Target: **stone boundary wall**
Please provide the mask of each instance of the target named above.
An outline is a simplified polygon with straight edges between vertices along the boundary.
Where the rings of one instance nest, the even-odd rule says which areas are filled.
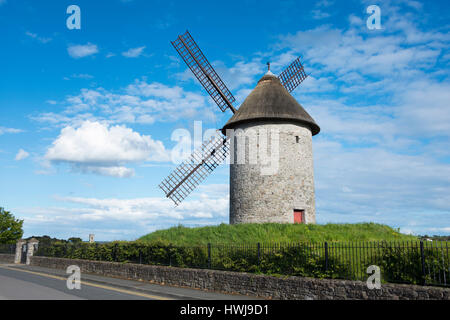
[[[450,288],[427,287],[414,285],[384,284],[380,290],[372,290],[368,289],[365,282],[357,281],[306,278],[300,277],[291,277],[281,278],[277,277],[244,273],[210,270],[171,267],[97,261],[42,257],[32,256],[30,265],[60,269],[65,269],[70,265],[80,266],[81,272],[128,279],[149,281],[152,283],[228,293],[234,293],[272,299],[314,300],[318,299],[363,300],[369,299],[380,300],[450,300]]]
[[[15,255],[13,254],[0,254],[0,263],[4,263],[13,264],[15,259]]]

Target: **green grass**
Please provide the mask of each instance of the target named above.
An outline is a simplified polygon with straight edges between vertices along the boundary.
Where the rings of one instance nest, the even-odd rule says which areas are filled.
[[[330,241],[382,241],[380,240],[393,241],[416,240],[418,237],[402,234],[388,226],[374,223],[342,224],[309,225],[301,224],[283,224],[267,223],[265,224],[245,224],[233,225],[223,224],[216,226],[211,226],[192,228],[181,226],[174,227],[164,230],[159,230],[141,237],[139,240],[146,242],[154,242],[159,241],[176,245],[204,245],[208,243],[219,244],[266,243],[281,243],[305,241],[317,242]]]

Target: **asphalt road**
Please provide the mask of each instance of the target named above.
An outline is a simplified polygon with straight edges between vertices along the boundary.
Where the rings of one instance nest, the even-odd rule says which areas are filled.
[[[95,300],[197,300],[242,300],[254,299],[251,297],[236,295],[229,295],[192,289],[172,287],[152,284],[145,282],[136,281],[105,277],[94,275],[81,274],[81,289],[68,289],[66,283],[68,276],[64,270],[60,270],[20,265],[0,265],[0,300]]]

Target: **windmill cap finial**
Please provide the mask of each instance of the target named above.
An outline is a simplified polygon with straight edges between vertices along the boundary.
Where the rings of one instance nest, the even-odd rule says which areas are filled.
[[[268,70],[266,74],[265,75],[275,76],[270,70],[270,62],[265,63],[267,64],[268,68]]]

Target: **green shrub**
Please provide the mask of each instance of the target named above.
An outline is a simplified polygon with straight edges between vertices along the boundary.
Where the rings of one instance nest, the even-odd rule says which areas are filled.
[[[418,284],[423,284],[424,279],[426,283],[434,283],[436,275],[443,274],[449,270],[449,266],[448,259],[444,258],[445,253],[436,248],[424,248],[425,276],[423,275],[422,264],[422,257],[420,247],[406,250],[399,246],[384,244],[380,268],[381,268],[384,281],[391,282]]]

